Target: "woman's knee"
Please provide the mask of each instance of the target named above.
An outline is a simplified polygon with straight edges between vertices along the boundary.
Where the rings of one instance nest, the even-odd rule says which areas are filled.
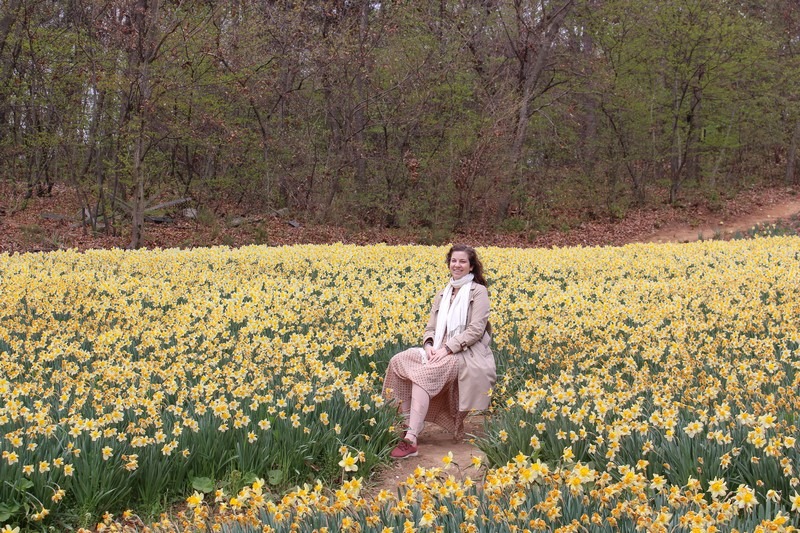
[[[399,352],[395,354],[390,358],[389,365],[394,367],[394,366],[398,365],[405,351],[401,352]]]

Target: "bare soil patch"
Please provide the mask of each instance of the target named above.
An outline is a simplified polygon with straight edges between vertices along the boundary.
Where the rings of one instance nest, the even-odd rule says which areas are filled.
[[[451,241],[462,241],[476,246],[537,247],[595,246],[620,245],[638,242],[686,242],[700,239],[727,238],[761,224],[786,221],[800,213],[800,191],[792,188],[780,187],[746,191],[732,199],[712,205],[704,201],[687,202],[680,206],[652,205],[631,211],[621,220],[604,217],[584,222],[570,229],[535,232],[500,233],[484,230],[472,230],[450,236]],[[185,248],[222,245],[236,247],[251,244],[281,245],[334,243],[369,244],[380,242],[388,244],[433,244],[421,231],[378,228],[354,229],[291,219],[253,210],[249,211],[233,207],[203,220],[190,220],[181,215],[183,205],[168,213],[169,222],[146,222],[145,227],[145,248]],[[18,194],[8,190],[0,190],[0,252],[17,253],[63,249],[125,248],[130,239],[126,220],[116,220],[116,233],[94,232],[80,221],[80,204],[71,188],[56,184],[50,196],[30,198],[24,208]]]
[[[711,215],[699,222],[691,224],[674,224],[654,232],[650,235],[641,235],[642,242],[688,242],[700,239],[708,240],[714,238],[726,239],[734,236],[738,233],[744,233],[756,226],[774,224],[780,221],[788,222],[800,212],[800,198],[788,198],[771,203],[755,205],[747,212]]]
[[[474,445],[474,439],[483,435],[484,419],[483,415],[469,415],[465,421],[465,438],[455,441],[450,433],[432,424],[427,424],[418,438],[418,456],[394,461],[379,473],[368,483],[366,496],[374,496],[384,489],[394,494],[399,484],[411,476],[417,467],[428,468],[445,468],[445,464],[442,459],[452,453],[452,464],[446,468],[446,474],[453,475],[458,482],[469,477],[479,485],[482,480],[483,470],[475,468],[472,464],[473,456],[485,461],[485,454]]]

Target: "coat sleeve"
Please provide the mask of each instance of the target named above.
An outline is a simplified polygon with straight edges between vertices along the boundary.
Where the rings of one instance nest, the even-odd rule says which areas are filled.
[[[454,354],[465,349],[480,341],[485,333],[490,311],[490,304],[487,290],[485,286],[477,284],[474,295],[470,302],[471,310],[469,322],[464,331],[448,340],[446,344]]]
[[[423,334],[423,346],[429,340],[433,343],[438,312],[443,294],[441,290],[434,298],[430,313],[429,319]]]

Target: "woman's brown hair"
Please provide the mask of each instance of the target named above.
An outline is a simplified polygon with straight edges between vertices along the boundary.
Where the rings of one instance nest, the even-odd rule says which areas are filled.
[[[475,249],[465,244],[454,244],[447,253],[446,260],[446,264],[449,265],[453,252],[463,252],[467,253],[472,270],[471,271],[474,277],[474,281],[485,286],[487,285],[483,270],[483,266],[477,255]]]

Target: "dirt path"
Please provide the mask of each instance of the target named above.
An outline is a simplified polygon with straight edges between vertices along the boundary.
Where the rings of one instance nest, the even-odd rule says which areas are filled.
[[[771,204],[758,206],[754,206],[751,212],[728,216],[713,216],[696,225],[682,224],[670,225],[651,234],[640,235],[633,242],[689,242],[704,239],[711,239],[717,236],[728,237],[738,232],[744,232],[759,224],[767,224],[774,223],[780,220],[787,220],[800,212],[800,199],[790,199]]]
[[[453,463],[446,471],[462,482],[468,475],[473,481],[480,482],[481,471],[475,469],[472,465],[472,457],[480,457],[483,462],[485,455],[471,442],[474,437],[482,436],[484,420],[483,415],[470,415],[465,421],[465,438],[455,443],[451,434],[432,424],[427,424],[418,438],[419,456],[395,461],[385,469],[380,471],[367,485],[366,495],[374,495],[384,489],[392,493],[396,493],[397,486],[411,475],[418,466],[425,468],[444,467],[443,458],[452,452],[453,458]]]
[[[722,237],[751,228],[754,224],[789,218],[800,211],[800,189],[793,187],[770,187],[742,191],[733,198],[725,199],[712,206],[701,198],[688,196],[682,205],[671,207],[658,202],[630,211],[620,220],[599,216],[564,230],[553,229],[541,232],[496,233],[489,228],[453,235],[453,239],[481,247],[488,246],[538,248],[621,245],[637,242],[681,242]],[[420,243],[421,236],[413,231],[395,231],[378,228],[365,228],[362,232],[341,227],[309,223],[294,227],[281,217],[265,216],[262,211],[241,212],[228,205],[210,221],[201,222],[185,218],[180,211],[172,213],[173,220],[164,223],[146,222],[146,248],[162,248],[222,245],[237,246],[267,242],[271,245],[309,244],[338,242],[364,245],[379,242],[391,245]],[[22,210],[20,194],[0,195],[0,252],[26,252],[73,248],[80,250],[97,248],[125,247],[129,241],[126,222],[118,220],[115,234],[93,232],[78,221],[81,208],[73,189],[57,183],[50,196],[31,198]],[[247,222],[237,226],[229,226],[226,215],[233,212],[243,215]],[[794,221],[791,225],[800,232],[800,221]],[[574,213],[579,218],[586,214]]]

